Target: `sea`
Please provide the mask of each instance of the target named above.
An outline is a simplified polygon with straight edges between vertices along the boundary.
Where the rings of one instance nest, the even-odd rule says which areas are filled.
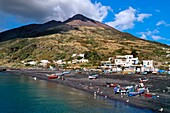
[[[154,113],[152,110],[134,107],[122,102],[111,100],[98,96],[97,97],[91,94],[72,88],[63,85],[45,81],[46,80],[34,80],[32,77],[28,76],[20,75],[16,75],[4,72],[0,72],[0,113]]]

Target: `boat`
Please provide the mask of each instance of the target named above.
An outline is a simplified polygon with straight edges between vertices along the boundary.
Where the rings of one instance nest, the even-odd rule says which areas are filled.
[[[68,71],[66,71],[61,73],[57,73],[54,75],[59,76],[64,76],[65,74],[69,74],[71,72]]]
[[[54,74],[46,74],[47,78],[50,79],[54,79],[58,78],[58,75]]]
[[[110,87],[114,87],[118,86],[118,84],[106,82],[106,85],[104,86]]]
[[[98,75],[96,74],[91,74],[93,75],[89,75],[88,78],[91,79],[97,79],[98,77]]]
[[[134,86],[126,86],[125,88],[127,92],[134,92],[135,88],[134,90]]]
[[[57,74],[46,74],[47,78],[49,76],[55,76]]]
[[[48,79],[55,79],[59,77],[55,75],[50,75],[52,76],[48,76]]]
[[[146,82],[150,79],[144,78],[145,79],[140,78],[139,77],[139,81],[142,82]]]
[[[62,74],[70,74],[72,72],[68,71],[64,71],[66,72],[62,72]]]
[[[35,77],[32,78],[35,80],[37,80],[37,78]]]
[[[137,88],[137,92],[146,91],[147,88],[143,87],[139,88]]]
[[[150,93],[146,93],[142,95],[145,97],[152,98],[153,95]]]
[[[115,88],[114,86],[114,93],[116,94],[120,93],[120,87],[116,86]]]
[[[128,92],[128,96],[130,97],[143,94],[145,91],[146,90],[140,90],[142,91],[134,92]]]

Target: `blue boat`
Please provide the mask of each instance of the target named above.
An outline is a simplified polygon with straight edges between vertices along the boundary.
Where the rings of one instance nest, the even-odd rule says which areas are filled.
[[[134,92],[128,92],[128,96],[130,97],[142,94],[146,91],[144,90],[140,90],[142,91]]]
[[[121,90],[119,86],[115,86],[117,87],[114,87],[114,93],[117,94],[121,92]]]

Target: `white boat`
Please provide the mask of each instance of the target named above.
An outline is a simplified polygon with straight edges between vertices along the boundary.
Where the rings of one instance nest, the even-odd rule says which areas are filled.
[[[139,81],[142,82],[146,82],[150,79],[144,78],[145,79],[140,78],[139,77]]]
[[[32,78],[35,80],[37,80],[37,78],[35,77]]]
[[[94,79],[98,78],[98,75],[96,74],[92,74],[94,75],[89,75],[88,78],[90,79]]]

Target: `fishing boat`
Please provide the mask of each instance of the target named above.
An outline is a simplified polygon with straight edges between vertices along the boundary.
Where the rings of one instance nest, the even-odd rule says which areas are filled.
[[[50,79],[54,79],[58,78],[58,75],[54,74],[46,74],[47,78]]]
[[[55,79],[59,77],[55,75],[50,75],[52,76],[48,76],[48,79]]]
[[[107,81],[105,86],[110,87],[115,87],[119,85],[117,84],[108,82]]]
[[[144,78],[145,79],[140,78],[139,77],[139,81],[142,82],[146,82],[150,79]]]
[[[146,93],[142,95],[145,97],[152,98],[153,95],[150,93]]]
[[[113,89],[115,94],[121,93],[120,92],[120,87],[116,86],[117,87],[113,87],[115,88]]]
[[[90,79],[94,79],[98,78],[98,75],[96,74],[91,74],[93,75],[89,75],[88,78]]]
[[[33,80],[37,80],[37,78],[35,77],[33,77]]]
[[[140,90],[142,91],[134,92],[128,92],[128,96],[130,97],[143,94],[145,91],[146,90]]]

